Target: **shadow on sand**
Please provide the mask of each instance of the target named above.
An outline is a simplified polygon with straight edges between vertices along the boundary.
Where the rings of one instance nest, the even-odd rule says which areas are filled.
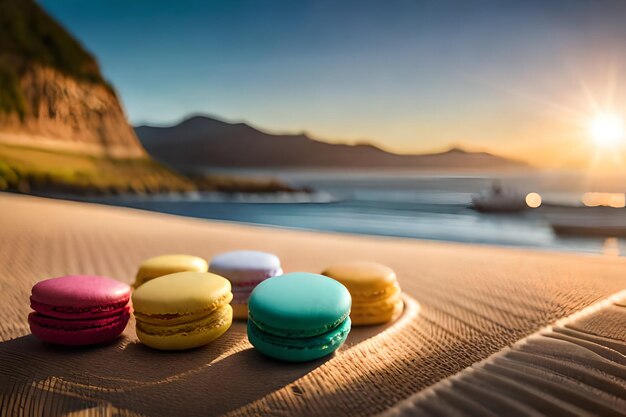
[[[150,415],[220,415],[261,398],[292,383],[329,360],[332,356],[305,363],[287,363],[268,358],[255,351],[247,342],[245,322],[237,321],[225,335],[207,346],[183,352],[166,352],[150,349],[137,342],[132,330],[134,323],[130,324],[125,333],[117,340],[109,344],[83,348],[60,347],[43,343],[31,335],[0,343],[0,415],[58,415],[87,410],[96,415],[118,414],[123,415],[145,414]],[[347,349],[385,330],[389,326],[371,326],[353,329],[343,349]]]

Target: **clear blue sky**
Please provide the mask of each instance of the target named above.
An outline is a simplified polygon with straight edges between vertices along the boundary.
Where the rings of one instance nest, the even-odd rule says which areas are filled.
[[[618,81],[626,76],[626,2],[618,0],[464,1],[433,0],[345,1],[197,1],[41,0],[40,4],[81,40],[97,57],[106,78],[115,84],[132,123],[169,124],[191,113],[208,113],[232,120],[244,120],[273,131],[306,131],[319,138],[344,141],[370,140],[396,151],[425,151],[460,143],[471,148],[486,148],[507,153],[528,153],[552,140],[561,147],[577,129],[565,114],[572,108],[586,112],[584,87],[604,101],[606,85],[612,74]],[[616,101],[624,99],[618,84]]]

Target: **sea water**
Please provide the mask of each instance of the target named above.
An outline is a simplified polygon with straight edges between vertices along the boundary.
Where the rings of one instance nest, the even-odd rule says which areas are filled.
[[[316,191],[312,194],[278,195],[229,195],[213,193],[138,197],[126,196],[101,199],[100,202],[186,216],[301,229],[410,238],[525,247],[566,251],[620,254],[626,253],[626,242],[616,239],[563,237],[554,234],[541,209],[507,214],[486,214],[470,209],[471,197],[497,181],[504,187],[514,189],[520,194],[539,192],[545,201],[555,204],[579,204],[581,195],[584,191],[599,191],[622,192],[626,191],[626,180],[618,177],[600,178],[569,172],[497,173],[433,173],[402,171],[349,171],[316,169],[312,170],[235,170],[219,172],[246,177],[270,177],[277,178],[299,187],[309,187]]]

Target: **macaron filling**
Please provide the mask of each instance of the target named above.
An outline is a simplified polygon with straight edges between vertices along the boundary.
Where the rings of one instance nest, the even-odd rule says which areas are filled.
[[[329,324],[317,328],[297,329],[288,329],[272,326],[255,318],[253,312],[249,312],[249,321],[251,321],[261,330],[266,333],[284,337],[302,338],[318,336],[333,330],[341,325],[349,316],[350,312],[348,311],[335,321]]]
[[[124,313],[120,315],[106,317],[99,320],[61,320],[45,316],[35,312],[30,313],[28,319],[30,323],[35,323],[38,327],[71,332],[90,329],[94,329],[118,325],[122,321],[127,322],[130,317],[130,308],[127,307]]]
[[[167,336],[175,334],[188,334],[196,332],[201,332],[207,329],[220,327],[230,320],[231,312],[227,305],[221,308],[211,312],[207,315],[198,319],[183,322],[169,323],[165,320],[162,324],[156,324],[144,322],[137,316],[137,329],[147,334],[162,336]]]
[[[387,287],[374,290],[361,290],[349,288],[351,294],[353,299],[353,303],[364,302],[374,302],[387,299],[401,293],[401,289],[397,283]]]
[[[357,294],[353,296],[353,300],[352,309],[353,311],[358,308],[365,308],[382,309],[389,308],[394,305],[396,301],[401,299],[401,291],[399,286],[395,286],[387,292],[386,297],[379,297],[370,299],[361,297]]]
[[[267,270],[241,269],[218,268],[211,265],[211,272],[221,276],[227,277],[235,282],[230,281],[233,287],[254,287],[261,281],[282,274],[283,272],[282,268]]]
[[[214,272],[220,275],[226,277],[231,281],[233,296],[234,294],[233,304],[247,304],[250,295],[254,288],[262,282],[267,279],[275,276],[282,275],[283,271],[280,267],[279,269],[272,271],[244,271],[240,270],[234,271],[228,271]]]
[[[205,308],[197,311],[176,313],[162,314],[155,314],[143,313],[139,311],[135,311],[134,314],[138,322],[141,322],[147,324],[167,326],[197,321],[209,316],[222,307],[231,302],[233,296],[230,292],[216,299],[212,304],[211,304]]]
[[[348,316],[339,325],[325,333],[316,336],[296,338],[292,337],[284,337],[268,333],[263,331],[252,321],[248,321],[248,329],[255,337],[270,345],[288,349],[294,349],[298,350],[307,349],[311,349],[322,350],[331,349],[343,343],[351,329],[351,322]]]
[[[124,310],[128,303],[128,297],[110,305],[97,305],[89,307],[56,306],[35,301],[31,296],[30,303],[32,309],[41,314],[54,317],[71,319],[75,318],[77,314],[84,315],[88,315],[92,317],[103,317],[118,314]]]
[[[242,292],[240,291],[234,291],[233,293],[233,297],[232,304],[247,304],[251,293],[251,291]]]

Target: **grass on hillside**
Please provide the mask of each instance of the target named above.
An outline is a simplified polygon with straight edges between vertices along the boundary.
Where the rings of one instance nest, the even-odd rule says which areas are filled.
[[[188,178],[169,169],[148,157],[137,159],[117,159],[66,152],[0,144],[0,189],[25,193],[50,194],[58,193],[80,195],[145,194],[176,192],[205,191],[264,193],[303,191],[291,187],[276,180],[260,180],[227,176],[212,176],[196,178]]]
[[[78,194],[109,194],[132,193],[149,193],[175,191],[192,191],[196,189],[193,182],[148,158],[134,159],[114,159],[102,157],[53,151],[6,145],[0,145],[0,189],[5,189],[23,192],[64,192]]]

